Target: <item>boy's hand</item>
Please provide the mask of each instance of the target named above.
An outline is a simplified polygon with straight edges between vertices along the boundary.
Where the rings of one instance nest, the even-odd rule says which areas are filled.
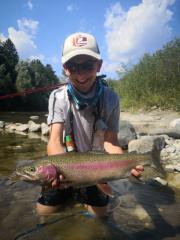
[[[59,178],[54,179],[52,183],[52,188],[57,188],[64,189],[69,187],[69,185],[68,184],[63,182],[65,179],[63,175],[60,175]]]
[[[144,167],[142,165],[138,165],[133,169],[131,170],[131,174],[136,177],[137,177],[137,178],[141,176],[141,174],[144,170]]]

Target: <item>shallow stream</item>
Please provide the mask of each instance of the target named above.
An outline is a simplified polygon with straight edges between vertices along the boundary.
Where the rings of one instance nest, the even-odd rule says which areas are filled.
[[[111,199],[109,207],[109,217],[105,220],[96,219],[88,215],[83,206],[79,205],[72,207],[68,206],[59,213],[44,218],[36,216],[35,208],[36,200],[40,192],[40,187],[17,180],[12,180],[11,176],[17,165],[23,161],[44,156],[46,153],[46,143],[39,138],[30,138],[26,136],[9,133],[0,132],[0,240],[20,240],[24,239],[35,240],[60,240],[58,239],[66,240],[121,240],[129,240],[133,239],[142,240],[176,240],[180,239],[180,191],[165,187],[148,184],[138,184],[132,183],[127,180],[116,181],[111,184],[113,188],[115,197]],[[0,113],[0,120],[15,122],[27,122],[30,115],[38,115],[35,113],[14,113],[4,114]],[[46,119],[42,113],[40,121]]]

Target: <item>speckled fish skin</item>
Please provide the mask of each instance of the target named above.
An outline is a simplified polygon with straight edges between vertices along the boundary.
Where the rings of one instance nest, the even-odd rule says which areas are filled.
[[[64,176],[63,182],[76,187],[93,185],[98,183],[129,177],[131,169],[138,165],[150,165],[154,163],[158,169],[159,165],[153,158],[150,154],[128,154],[115,154],[75,153],[69,153],[65,154],[50,156],[43,159],[34,161],[34,163],[28,166],[24,166],[17,168],[16,173],[24,180],[41,183],[42,185],[46,185],[50,183],[61,174]]]

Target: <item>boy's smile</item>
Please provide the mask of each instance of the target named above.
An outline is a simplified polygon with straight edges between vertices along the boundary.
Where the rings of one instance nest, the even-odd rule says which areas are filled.
[[[69,79],[71,82],[79,91],[84,92],[88,92],[91,88],[93,85],[96,79],[96,75],[98,71],[99,73],[102,63],[102,61],[98,61],[91,57],[86,55],[78,55],[65,64],[64,65],[64,69],[65,73],[69,78]]]

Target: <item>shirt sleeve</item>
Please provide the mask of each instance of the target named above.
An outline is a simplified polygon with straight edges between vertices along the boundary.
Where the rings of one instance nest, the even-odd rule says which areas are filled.
[[[64,122],[65,118],[64,109],[63,102],[64,104],[63,94],[62,90],[55,90],[50,94],[49,101],[48,111],[49,110],[47,121],[47,124],[50,125],[54,123]]]
[[[108,130],[118,133],[119,131],[119,127],[120,111],[119,104],[114,108],[113,109],[110,115],[109,116],[108,121],[107,119],[107,124]]]
[[[119,131],[119,127],[120,113],[120,109],[119,98],[117,94],[111,91],[110,90],[107,94],[106,98],[104,99],[105,103],[105,121],[107,126],[107,130],[109,130],[118,133]]]

